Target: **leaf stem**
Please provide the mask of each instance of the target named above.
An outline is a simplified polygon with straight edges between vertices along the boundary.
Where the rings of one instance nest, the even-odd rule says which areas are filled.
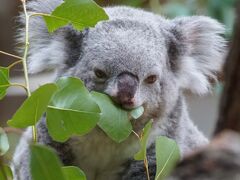
[[[144,160],[144,164],[146,171],[147,176],[147,180],[150,180],[149,170],[148,167],[148,163],[147,156],[145,156]]]
[[[6,87],[15,86],[22,87],[27,93],[27,89],[25,85],[24,84],[16,83],[10,83],[12,84],[0,85],[0,88]]]
[[[2,54],[13,57],[17,59],[18,59],[22,60],[23,58],[19,56],[12,54],[2,51],[0,51],[0,54]]]
[[[27,93],[27,88],[24,84],[16,83],[11,83],[10,86],[15,86],[22,87]]]
[[[21,61],[23,60],[19,60],[13,63],[8,66],[8,69],[10,69],[16,65],[23,62]]]
[[[29,83],[28,71],[27,66],[27,58],[29,46],[29,19],[30,17],[27,12],[26,4],[26,0],[21,0],[23,5],[23,8],[26,20],[25,21],[26,25],[25,26],[25,49],[22,63],[23,63],[24,72],[26,88],[27,88],[27,94],[29,98],[31,95]],[[33,125],[32,128],[33,140],[36,144],[37,140],[37,134],[36,125]]]

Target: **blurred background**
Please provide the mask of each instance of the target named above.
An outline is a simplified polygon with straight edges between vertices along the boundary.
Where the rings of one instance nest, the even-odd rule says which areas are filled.
[[[236,0],[95,0],[99,5],[103,6],[122,5],[126,5],[145,9],[164,16],[171,19],[177,16],[202,15],[211,16],[226,25],[226,31],[225,35],[227,39],[231,38],[234,19],[234,8]],[[217,116],[219,97],[221,90],[221,83],[216,85],[212,94],[203,97],[199,97],[188,94],[187,98],[189,105],[190,116],[195,121],[197,125],[207,136],[211,135]],[[0,0],[0,50],[15,54],[15,45],[14,38],[17,32],[18,25],[16,22],[16,17],[21,9],[20,4],[20,0]],[[16,87],[13,88],[9,88],[7,97],[0,101],[0,126],[4,127],[6,126],[5,122],[10,119],[12,115],[20,105],[22,101],[26,98],[24,90]],[[51,81],[53,76],[51,72],[46,72],[41,74],[32,76],[30,80],[31,88],[33,90],[41,84]],[[11,73],[11,82],[23,82],[22,66],[17,66]],[[7,66],[16,59],[0,54],[0,66]]]

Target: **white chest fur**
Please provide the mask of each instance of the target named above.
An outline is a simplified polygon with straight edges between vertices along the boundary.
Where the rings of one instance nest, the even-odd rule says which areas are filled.
[[[131,135],[128,139],[121,143],[117,143],[112,140],[104,134],[101,130],[96,128],[92,132],[87,135],[79,137],[73,137],[70,141],[70,145],[72,146],[73,152],[76,158],[75,165],[79,166],[86,174],[88,180],[116,180],[120,179],[119,174],[123,169],[124,163],[126,163],[128,159],[132,157],[138,151],[139,147],[139,143],[135,135]]]

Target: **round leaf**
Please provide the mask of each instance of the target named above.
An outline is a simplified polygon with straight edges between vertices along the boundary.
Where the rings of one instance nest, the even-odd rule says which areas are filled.
[[[115,105],[112,101],[110,97],[104,94],[99,93],[95,92],[91,92],[95,100],[98,104],[101,110],[101,116],[98,124],[103,131],[112,139],[117,142],[121,142],[124,140],[131,134],[132,130],[132,126],[130,121],[128,118],[128,111],[126,111]]]
[[[2,167],[0,164],[0,180],[12,180],[13,178],[13,174],[10,167],[6,165],[2,165]]]
[[[13,126],[19,128],[25,128],[32,125],[35,125],[40,118],[46,110],[48,104],[53,94],[57,89],[57,86],[54,84],[45,84],[37,89],[37,90],[33,92],[31,96],[25,100],[21,107],[20,107],[14,115],[12,119],[8,121],[8,125]]]
[[[0,128],[0,156],[4,155],[8,150],[9,149],[9,145],[8,138],[6,134],[2,128]]]
[[[34,180],[66,180],[63,173],[61,169],[61,163],[56,154],[53,150],[45,146],[41,145],[31,145],[30,147],[31,151],[31,155],[30,166],[32,178]]]
[[[57,7],[52,13],[51,16],[44,16],[44,19],[48,28],[49,32],[52,32],[63,26],[67,25],[67,24],[71,23],[75,29],[79,30],[83,30],[85,28],[90,27],[94,27],[99,21],[108,19],[108,17],[104,10],[99,6],[92,0],[65,0],[62,4]]]
[[[162,180],[166,178],[175,166],[176,164],[180,159],[180,151],[178,146],[175,141],[166,137],[160,136],[162,137],[157,138],[156,143],[156,155],[157,169],[156,176],[155,180]]]
[[[86,176],[83,171],[76,167],[72,166],[64,166],[66,167],[62,167],[62,170],[65,176],[65,179],[68,180],[86,180]]]
[[[87,133],[91,130],[96,126],[100,116],[98,113],[92,113],[86,112],[67,109],[58,109],[53,107],[49,107],[47,110],[47,125],[50,136],[56,141],[60,142],[64,142],[73,135],[83,135]]]

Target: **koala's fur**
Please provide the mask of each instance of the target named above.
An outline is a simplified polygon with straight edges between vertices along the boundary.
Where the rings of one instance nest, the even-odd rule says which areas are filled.
[[[113,97],[118,91],[116,84],[119,74],[127,72],[135,76],[138,83],[134,92],[134,103],[132,107],[143,105],[145,109],[144,115],[133,125],[135,131],[139,132],[149,119],[153,119],[154,123],[148,144],[148,156],[150,176],[153,180],[155,173],[155,148],[154,144],[156,137],[163,135],[176,140],[183,155],[208,142],[208,141],[192,122],[189,117],[183,91],[188,90],[198,94],[207,93],[211,87],[208,79],[215,79],[216,72],[220,70],[224,57],[226,44],[221,35],[224,31],[224,27],[216,21],[208,17],[201,16],[183,17],[170,20],[143,10],[126,7],[109,7],[105,9],[110,19],[99,23],[94,27],[78,33],[69,26],[59,29],[55,33],[49,34],[41,17],[35,17],[30,20],[30,51],[28,68],[31,73],[36,73],[46,69],[52,68],[56,69],[57,77],[64,76],[73,76],[81,78],[89,89],[106,93]],[[86,173],[89,180],[116,180],[120,179],[131,180],[139,180],[146,179],[144,166],[142,161],[135,161],[131,158],[138,149],[138,144],[135,135],[131,135],[127,140],[119,144],[112,141],[98,127],[84,137],[73,137],[65,143],[59,143],[52,141],[48,134],[45,123],[44,116],[38,125],[38,139],[40,143],[46,144],[54,148],[65,165],[77,165]],[[31,129],[28,129],[24,134],[14,156],[13,164],[15,176],[15,180],[30,180],[29,169],[29,154],[28,143],[31,139]],[[61,0],[36,0],[28,2],[28,10],[37,12],[48,13],[61,3]],[[103,69],[107,75],[106,80],[98,79],[94,73],[94,68]],[[157,81],[152,84],[146,84],[145,79],[150,75],[157,75]],[[19,37],[21,43],[24,37]],[[24,17],[20,20],[24,23]]]

